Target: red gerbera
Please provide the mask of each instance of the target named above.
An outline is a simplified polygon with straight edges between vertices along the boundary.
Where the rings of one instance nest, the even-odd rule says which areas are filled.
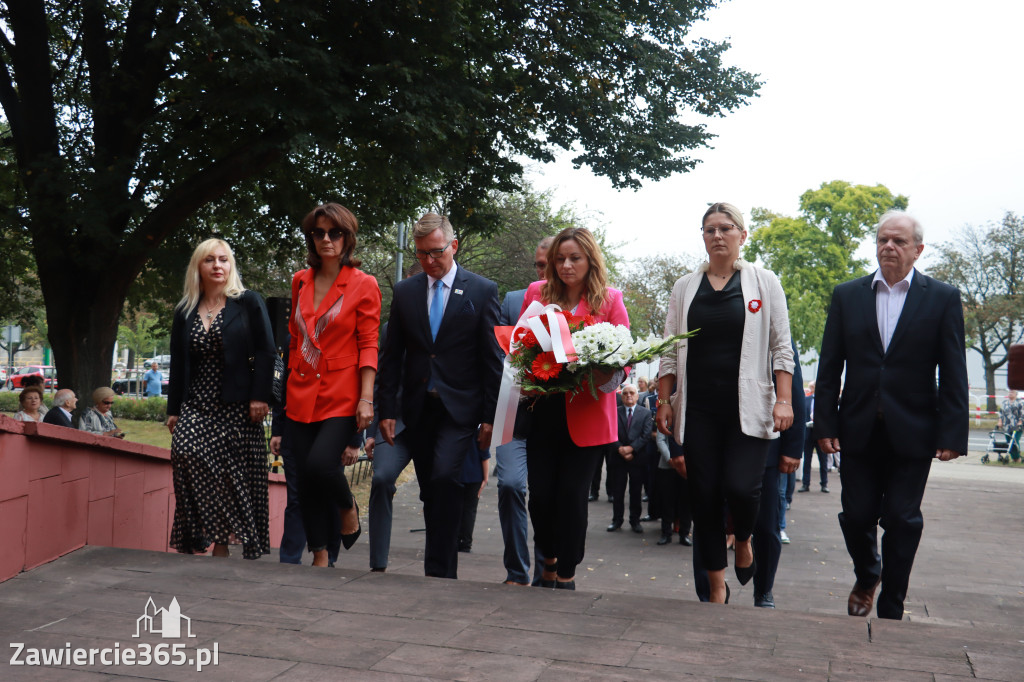
[[[557,377],[560,373],[563,365],[557,362],[553,352],[548,351],[538,354],[531,367],[532,374],[540,380],[548,380]]]

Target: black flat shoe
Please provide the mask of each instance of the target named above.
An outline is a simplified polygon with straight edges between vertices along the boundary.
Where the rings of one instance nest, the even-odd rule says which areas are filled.
[[[550,589],[556,587],[556,580],[546,580],[542,578],[534,584],[535,587],[546,588]]]
[[[662,534],[656,544],[659,545],[666,545],[671,543],[672,539],[671,534]]]
[[[554,585],[555,589],[571,590],[575,591],[576,588],[574,580],[564,581],[558,581],[556,580]]]
[[[619,522],[618,523],[612,522],[606,529],[606,531],[611,532],[617,531],[621,529],[623,523]]]
[[[681,545],[688,546],[692,546],[693,542],[691,538],[687,535],[681,535],[679,541]]]
[[[756,557],[748,567],[743,567],[735,566],[735,573],[741,585],[746,585],[754,575],[756,568]]]
[[[357,502],[353,499],[353,504],[357,518],[358,527],[355,532],[348,534],[342,534],[341,539],[343,547],[347,550],[353,546],[361,534],[361,522],[359,519],[359,508]]]
[[[640,523],[638,522],[630,522],[631,530],[635,533],[641,534],[645,532],[644,531]]]

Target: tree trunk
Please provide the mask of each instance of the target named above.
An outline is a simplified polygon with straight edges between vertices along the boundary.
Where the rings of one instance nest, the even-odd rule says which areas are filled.
[[[992,353],[982,354],[984,367],[986,385],[987,405],[986,410],[989,412],[994,412],[998,410],[995,394],[996,389],[995,374],[996,366],[992,363]]]

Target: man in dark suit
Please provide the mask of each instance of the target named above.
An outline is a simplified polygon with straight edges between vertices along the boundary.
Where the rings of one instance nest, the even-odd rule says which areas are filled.
[[[618,407],[618,448],[609,457],[609,474],[612,478],[613,512],[612,523],[606,528],[609,532],[619,530],[623,524],[625,495],[628,478],[630,494],[629,524],[635,533],[644,533],[640,522],[641,510],[642,485],[646,477],[646,446],[651,437],[653,426],[653,416],[650,410],[638,404],[639,394],[636,385],[628,384],[621,389],[622,405]]]
[[[61,389],[56,392],[54,397],[51,409],[47,411],[43,418],[44,423],[73,428],[72,417],[72,413],[77,405],[77,398],[74,392],[70,389]]]
[[[457,538],[462,510],[461,465],[475,435],[481,448],[489,447],[502,365],[494,331],[498,314],[497,285],[454,264],[458,243],[448,218],[428,212],[413,227],[416,256],[426,271],[396,284],[390,312],[388,332],[380,362],[378,395],[381,435],[388,444],[394,445],[396,418],[400,413],[407,425],[400,438],[411,453],[420,487],[426,525],[425,575],[457,578]],[[400,383],[402,387],[401,407],[397,396]]]
[[[857,579],[847,603],[850,616],[869,616],[878,583],[882,585],[876,613],[882,618],[901,619],[912,566],[924,525],[920,507],[933,457],[945,462],[966,453],[968,438],[968,399],[963,312],[958,289],[919,273],[913,266],[924,248],[921,224],[901,211],[890,211],[880,218],[876,234],[878,271],[835,288],[826,323],[817,376],[814,434],[825,453],[842,452],[840,522]],[[877,548],[877,525],[884,527],[880,557]],[[840,382],[845,366],[845,379],[840,407]]]

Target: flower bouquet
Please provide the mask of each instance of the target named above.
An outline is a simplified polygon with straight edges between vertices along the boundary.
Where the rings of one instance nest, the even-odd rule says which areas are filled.
[[[493,446],[503,444],[510,439],[517,405],[522,394],[537,395],[568,393],[574,396],[586,388],[594,398],[598,397],[594,371],[599,370],[614,372],[634,363],[647,361],[670,352],[679,341],[693,336],[697,330],[663,339],[654,334],[635,340],[627,327],[608,323],[596,323],[592,316],[576,316],[553,305],[544,306],[534,300],[514,327],[495,327],[495,334],[501,347],[507,352],[494,428]]]

